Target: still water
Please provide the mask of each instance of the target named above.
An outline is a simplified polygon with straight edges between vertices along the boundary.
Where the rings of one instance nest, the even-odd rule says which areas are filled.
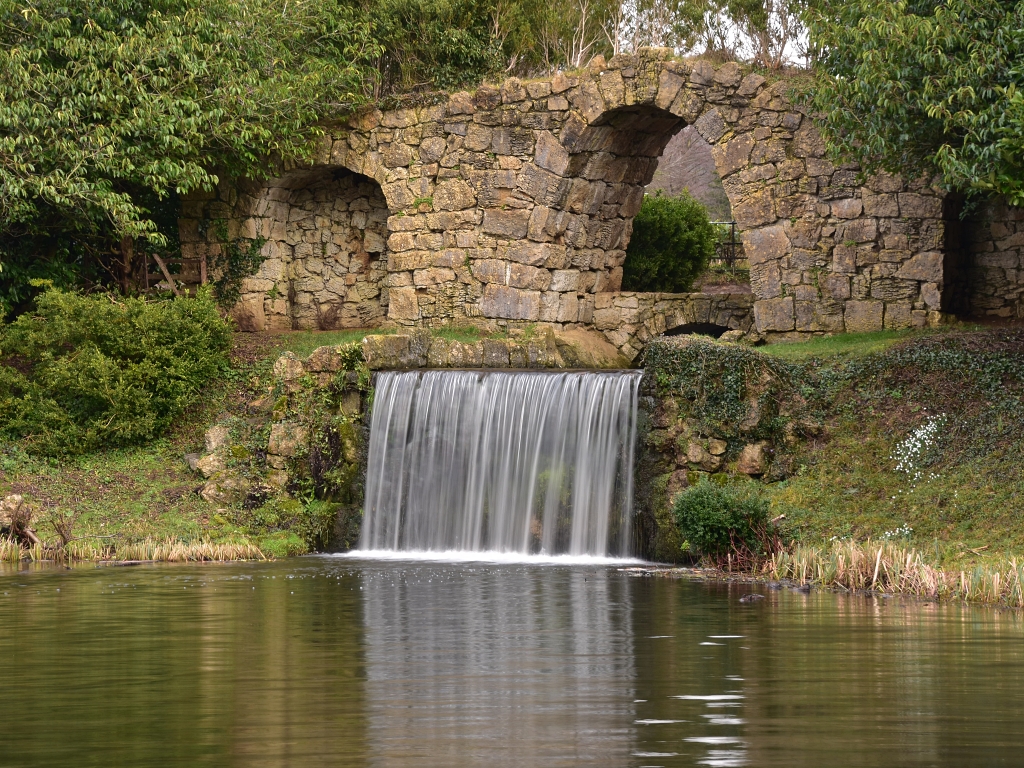
[[[738,600],[753,587],[637,577],[612,564],[365,561],[334,557],[312,557],[271,563],[0,571],[0,665],[4,702],[0,710],[0,766],[757,766],[1024,766],[1024,622],[1019,614],[953,606],[780,590],[753,604]]]

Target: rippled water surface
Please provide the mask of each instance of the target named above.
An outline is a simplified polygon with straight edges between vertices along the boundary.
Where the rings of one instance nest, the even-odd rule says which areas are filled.
[[[738,601],[752,587],[636,577],[612,564],[365,561],[325,557],[260,564],[0,571],[0,648],[4,701],[0,714],[0,766],[814,766],[1024,766],[1024,622],[1018,613],[818,593],[770,592],[759,603]]]

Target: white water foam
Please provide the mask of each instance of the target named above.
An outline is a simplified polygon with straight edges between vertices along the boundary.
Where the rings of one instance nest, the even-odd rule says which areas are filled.
[[[553,555],[520,553],[516,552],[452,550],[440,551],[418,550],[398,550],[378,549],[364,550],[360,549],[328,556],[357,560],[397,561],[420,562],[547,565],[570,566],[610,566],[633,565],[644,561],[630,558],[621,558],[591,555],[575,555],[561,554]]]

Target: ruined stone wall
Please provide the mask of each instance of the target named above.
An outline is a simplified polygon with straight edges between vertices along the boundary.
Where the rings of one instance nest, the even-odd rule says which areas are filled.
[[[731,61],[717,68],[707,61],[673,61],[665,50],[649,50],[592,62],[588,70],[527,82],[515,79],[437,98],[424,106],[361,113],[324,140],[312,170],[348,170],[379,183],[389,214],[383,256],[387,274],[379,302],[390,324],[429,326],[472,320],[493,324],[541,322],[561,326],[593,326],[599,296],[620,291],[623,263],[635,216],[669,138],[691,124],[710,145],[750,262],[754,295],[754,326],[758,332],[774,337],[906,327],[937,322],[949,289],[945,277],[947,215],[941,195],[926,184],[879,176],[860,186],[856,167],[836,167],[824,157],[824,144],[814,124],[788,98],[790,83],[784,79],[771,82]],[[266,231],[265,217],[258,208],[278,181],[224,202],[242,234]],[[279,279],[264,272],[247,284],[247,303],[266,306],[266,280]]]
[[[220,245],[202,241],[200,222],[211,236],[217,237],[208,221],[233,216],[233,229],[244,237],[264,239],[264,261],[255,275],[244,281],[242,301],[234,314],[245,330],[262,330],[362,328],[378,326],[386,314],[386,261],[382,259],[387,235],[388,207],[378,183],[344,169],[320,168],[291,172],[238,196],[234,208],[225,212],[226,202],[215,198],[200,206],[191,204],[192,218],[182,220],[182,249],[194,259],[200,254],[217,255]],[[236,212],[240,208],[252,214],[239,222]]]
[[[1024,209],[1007,205],[1005,200],[995,200],[982,207],[973,217],[967,228],[967,262],[964,267],[967,292],[965,299],[967,314],[977,317],[1024,318]]]

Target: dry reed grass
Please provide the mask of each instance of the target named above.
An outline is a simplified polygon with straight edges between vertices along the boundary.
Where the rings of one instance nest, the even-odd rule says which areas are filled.
[[[984,603],[1002,603],[1014,607],[1024,607],[1024,564],[1012,559],[1001,567],[978,565],[971,569],[955,571],[939,569],[925,562],[920,553],[891,542],[868,542],[840,541],[826,547],[798,546],[789,551],[779,551],[762,566],[762,574],[774,580],[789,579],[803,583],[814,583],[823,587],[837,587],[853,591],[864,590]]]
[[[18,562],[21,558],[21,549],[17,541],[11,538],[5,536],[0,538],[0,562]]]
[[[85,539],[72,541],[64,546],[37,545],[26,549],[19,548],[16,542],[0,539],[0,559],[15,562],[23,558],[35,561],[53,561],[64,562],[98,560],[172,562],[198,562],[268,560],[267,556],[254,544],[247,542],[223,542],[219,543],[202,540],[184,542],[172,539],[159,540],[147,538],[141,541],[104,544]]]

